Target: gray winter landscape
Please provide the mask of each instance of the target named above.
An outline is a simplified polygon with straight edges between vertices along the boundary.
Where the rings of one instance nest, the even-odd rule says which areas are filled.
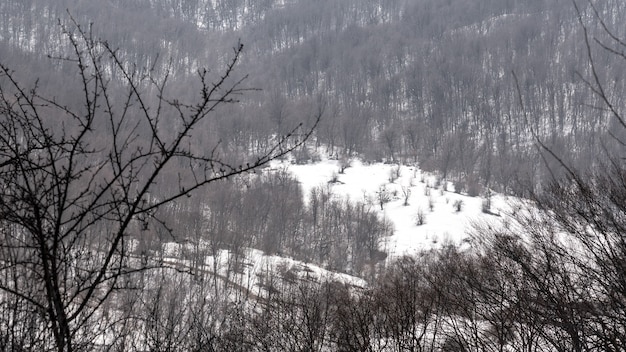
[[[0,0],[0,351],[157,351],[552,352],[625,351],[626,339],[626,0]]]

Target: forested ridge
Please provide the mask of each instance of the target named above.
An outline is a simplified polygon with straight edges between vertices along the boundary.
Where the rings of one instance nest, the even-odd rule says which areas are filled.
[[[599,102],[578,76],[589,74],[582,31],[571,3],[567,1],[284,1],[230,1],[109,1],[97,3],[66,1],[5,1],[1,6],[4,62],[42,68],[28,71],[53,88],[58,79],[45,80],[50,62],[44,58],[67,50],[57,20],[68,21],[67,9],[82,24],[94,23],[94,32],[120,50],[120,57],[141,67],[150,67],[159,53],[159,67],[171,64],[173,75],[182,82],[200,67],[212,67],[225,60],[230,49],[239,38],[246,47],[240,71],[250,75],[250,85],[262,91],[247,95],[218,129],[222,139],[248,150],[262,137],[252,133],[267,134],[284,129],[299,118],[297,110],[321,101],[328,115],[317,130],[317,141],[337,155],[358,153],[368,160],[418,161],[422,167],[455,181],[477,180],[496,189],[523,193],[520,183],[546,181],[546,169],[534,162],[536,156],[529,144],[535,134],[578,166],[594,161],[610,127],[606,118],[590,118]],[[595,4],[600,16],[619,38],[625,5],[617,0]],[[619,72],[599,70],[598,74],[617,92],[623,90]],[[601,26],[588,8],[584,17],[590,31],[601,32]],[[618,58],[607,52],[597,52],[597,61],[610,68]],[[184,95],[185,84],[178,87]],[[514,78],[518,79],[519,93]]]
[[[622,351],[626,342],[626,241],[626,184],[623,160],[626,126],[623,115],[626,3],[620,0],[257,0],[7,0],[0,2],[0,292],[0,350],[146,351]],[[394,229],[379,213],[390,195],[382,188],[370,202],[344,199],[332,192],[339,175],[307,194],[288,170],[262,170],[275,160],[314,163],[322,155],[338,160],[338,174],[350,167],[350,159],[410,165],[433,174],[442,195],[451,181],[456,193],[490,199],[493,191],[525,199],[499,220],[474,226],[463,246],[447,244],[406,257],[389,259],[382,244]],[[252,272],[254,250],[365,279],[367,283],[321,276],[304,264],[281,264]]]

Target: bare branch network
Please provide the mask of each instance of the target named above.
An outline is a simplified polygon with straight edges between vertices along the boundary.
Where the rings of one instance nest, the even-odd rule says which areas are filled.
[[[155,210],[208,184],[254,170],[302,145],[311,135],[320,117],[309,130],[298,126],[285,135],[275,137],[274,143],[263,153],[237,165],[227,162],[217,151],[217,147],[202,151],[196,145],[194,132],[210,127],[210,117],[224,104],[236,103],[239,95],[248,90],[243,84],[246,77],[235,79],[234,70],[242,54],[243,45],[239,43],[234,49],[232,58],[221,75],[214,78],[206,69],[198,71],[199,91],[194,100],[187,97],[174,98],[168,88],[169,70],[158,77],[154,69],[140,69],[122,59],[116,49],[73,21],[72,28],[62,27],[73,51],[70,56],[57,58],[75,64],[81,87],[80,109],[39,92],[37,88],[26,88],[8,67],[0,65],[0,283],[1,296],[26,304],[36,315],[40,340],[28,343],[62,351],[74,350],[74,341],[89,341],[82,336],[90,333],[82,329],[114,291],[122,287],[121,276],[140,269],[128,259],[131,248],[129,235],[159,222]],[[176,186],[159,187],[173,178]]]

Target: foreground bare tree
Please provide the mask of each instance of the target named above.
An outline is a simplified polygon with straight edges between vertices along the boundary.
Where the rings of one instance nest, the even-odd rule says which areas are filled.
[[[595,99],[587,103],[594,108],[594,118],[601,120],[608,129],[601,143],[603,151],[597,155],[588,169],[576,169],[562,155],[546,145],[540,137],[534,137],[547,165],[551,160],[556,167],[550,169],[553,179],[532,194],[533,200],[531,210],[518,212],[514,215],[516,226],[499,230],[485,229],[479,233],[482,241],[486,240],[490,258],[498,258],[491,267],[504,264],[515,273],[516,280],[507,279],[514,291],[509,297],[519,297],[513,326],[517,326],[519,339],[526,336],[525,346],[548,346],[554,350],[587,351],[621,351],[626,341],[626,243],[624,235],[626,231],[626,166],[624,159],[626,120],[621,94],[613,90],[616,79],[602,71],[622,72],[626,61],[624,50],[626,44],[619,34],[604,21],[597,7],[599,2],[586,0],[573,2],[583,34],[583,47],[586,51],[588,65],[579,75],[593,93]],[[608,67],[600,65],[607,56],[615,56],[621,64]],[[586,17],[595,19],[596,26],[585,24]],[[512,285],[517,280],[520,284]]]
[[[101,307],[117,290],[132,285],[124,279],[127,274],[161,264],[133,258],[134,236],[151,231],[157,226],[167,227],[158,218],[157,210],[205,185],[251,171],[297,148],[311,135],[313,128],[303,131],[299,127],[275,139],[273,144],[262,154],[236,165],[227,162],[217,153],[217,147],[202,150],[195,141],[199,132],[210,127],[207,120],[221,105],[236,102],[236,96],[246,90],[232,72],[242,53],[242,44],[235,48],[232,59],[221,75],[214,77],[206,70],[200,70],[197,95],[193,98],[171,98],[168,89],[169,72],[158,74],[152,70],[141,70],[122,60],[122,55],[105,41],[95,40],[90,31],[75,23],[63,29],[73,54],[59,58],[65,63],[74,63],[79,77],[82,104],[77,108],[22,85],[13,71],[0,64],[0,304],[6,313],[2,320],[0,347],[5,350],[23,349],[69,351],[93,349],[96,344],[107,344],[107,336],[94,323],[102,313]]]

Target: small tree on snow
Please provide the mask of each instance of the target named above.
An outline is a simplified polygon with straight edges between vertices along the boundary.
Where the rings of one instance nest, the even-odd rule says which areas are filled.
[[[339,174],[344,174],[346,169],[350,167],[351,165],[351,160],[346,155],[342,155],[339,160]]]
[[[491,212],[491,205],[492,193],[490,189],[488,187],[485,192],[485,197],[482,202],[482,212],[485,213],[490,214]]]
[[[419,208],[418,208],[415,219],[416,225],[420,226],[426,223],[426,215],[421,207]]]
[[[385,185],[381,185],[376,193],[377,200],[380,206],[381,210],[385,209],[384,208],[384,205],[390,201],[391,201],[391,194]]]
[[[401,175],[401,169],[400,165],[396,165],[398,166],[392,167],[389,171],[389,176],[388,178],[390,183],[392,183],[396,181]]]
[[[464,204],[463,200],[462,200],[458,199],[460,200],[456,200],[453,202],[453,206],[456,212],[461,212],[462,208]]]
[[[402,186],[401,188],[403,195],[404,202],[403,204],[404,206],[408,206],[409,205],[408,200],[411,194],[411,190],[410,187],[406,186]]]

